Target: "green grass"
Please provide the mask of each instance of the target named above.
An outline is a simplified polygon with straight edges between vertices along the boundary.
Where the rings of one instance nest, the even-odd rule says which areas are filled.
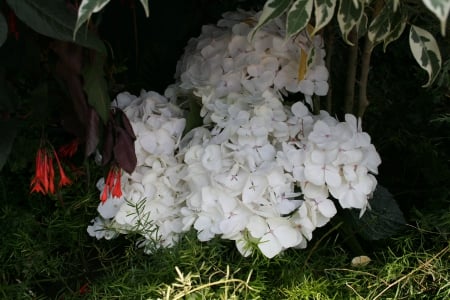
[[[325,238],[315,237],[306,250],[289,250],[270,261],[261,255],[245,258],[238,253],[232,242],[216,239],[207,243],[200,243],[193,232],[186,234],[180,244],[171,249],[158,250],[150,255],[144,254],[141,248],[136,248],[137,236],[123,236],[111,241],[97,240],[88,236],[86,228],[90,220],[95,216],[98,199],[97,192],[91,189],[87,191],[81,184],[65,191],[60,197],[53,198],[30,195],[19,188],[9,188],[13,181],[2,177],[3,195],[0,211],[1,248],[0,299],[318,299],[448,299],[450,295],[450,252],[449,245],[450,211],[442,211],[416,214],[414,226],[410,226],[398,237],[375,243],[359,241],[372,261],[364,267],[351,267],[351,260],[355,255],[341,232],[327,228],[323,232],[329,232]]]

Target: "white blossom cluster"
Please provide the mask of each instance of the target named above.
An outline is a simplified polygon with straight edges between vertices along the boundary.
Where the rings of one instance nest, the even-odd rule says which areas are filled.
[[[185,164],[187,168],[185,177],[190,193],[186,199],[186,206],[181,209],[185,230],[193,226],[198,233],[199,240],[207,241],[216,236],[235,241],[238,249],[244,256],[251,254],[256,246],[266,256],[270,258],[290,247],[304,248],[316,228],[325,225],[337,212],[332,195],[343,208],[358,208],[363,212],[368,205],[368,200],[377,183],[372,173],[376,174],[380,159],[366,132],[362,132],[354,116],[347,114],[345,122],[339,122],[324,112],[314,117],[303,103],[297,102],[290,109],[283,106],[279,98],[267,90],[260,99],[241,96],[229,95],[223,103],[229,114],[219,118],[211,132],[201,128],[192,132],[190,142],[182,141]],[[214,123],[216,111],[210,115]],[[225,118],[228,122],[220,123]]]
[[[185,123],[180,110],[163,96],[150,92],[137,97],[124,93],[117,97],[118,106],[122,107],[130,120],[137,137],[135,141],[138,166],[132,175],[123,174],[122,186],[124,193],[121,198],[111,198],[97,208],[100,214],[87,230],[92,236],[110,238],[118,233],[139,232],[147,242],[157,240],[159,246],[168,247],[179,241],[180,233],[195,229],[199,240],[206,241],[216,237],[235,241],[237,248],[244,257],[257,250],[270,258],[289,248],[305,248],[315,229],[325,225],[337,212],[335,204],[339,203],[342,208],[355,208],[364,213],[377,183],[374,176],[381,161],[367,133],[362,131],[361,122],[351,115],[346,115],[342,123],[323,111],[314,116],[301,101],[289,106],[283,104],[283,97],[287,92],[302,93],[308,104],[313,95],[325,95],[328,90],[328,72],[323,62],[325,56],[320,36],[311,37],[303,31],[294,41],[284,37],[284,22],[278,20],[263,27],[250,43],[247,36],[258,18],[254,14],[240,11],[226,14],[217,26],[204,26],[200,37],[191,40],[177,68],[178,82],[166,90],[166,97],[175,97],[178,92],[194,94],[202,99],[201,115],[205,125],[194,129],[181,138]],[[310,62],[304,78],[299,81],[298,72],[301,49],[309,54]]]
[[[88,227],[89,234],[98,238],[111,238],[117,235],[112,233],[122,233],[137,232],[143,235],[146,241],[157,242],[157,246],[168,247],[173,245],[178,239],[183,227],[181,220],[180,209],[184,199],[178,195],[186,190],[180,177],[180,170],[183,166],[175,155],[185,124],[185,119],[181,117],[181,110],[176,106],[168,102],[166,98],[154,92],[144,92],[138,97],[125,93],[119,94],[114,104],[123,110],[129,119],[136,136],[135,147],[137,159],[137,166],[132,175],[122,171],[122,187],[123,195],[119,198],[110,196],[104,203],[100,203],[98,207],[99,217],[95,218],[92,225]],[[103,191],[104,183],[103,177],[98,183],[98,189]]]
[[[318,35],[310,37],[306,30],[302,32],[294,39],[285,38],[285,22],[281,17],[269,23],[256,33],[250,42],[248,35],[259,18],[259,14],[241,11],[225,13],[217,25],[204,25],[200,37],[191,39],[187,45],[185,53],[178,63],[176,76],[180,81],[180,88],[187,90],[191,90],[202,99],[204,107],[204,114],[219,103],[231,93],[238,93],[253,96],[260,96],[266,90],[283,93],[290,92],[295,93],[300,92],[305,95],[306,101],[311,104],[311,97],[315,94],[321,96],[326,95],[328,91],[328,71],[324,64],[325,53],[322,38]],[[299,68],[301,57],[310,61],[304,78],[299,78]]]

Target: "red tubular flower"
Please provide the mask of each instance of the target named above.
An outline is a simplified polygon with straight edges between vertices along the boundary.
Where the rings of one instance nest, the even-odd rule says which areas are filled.
[[[61,187],[71,184],[72,182],[65,173],[61,163],[55,150],[51,146],[51,150],[42,146],[37,150],[36,157],[36,165],[35,174],[30,184],[31,188],[31,193],[37,192],[38,193],[42,193],[43,195],[55,193],[55,172],[53,159],[55,158],[57,166],[59,169],[59,182],[58,186]]]
[[[62,187],[66,185],[70,185],[72,182],[66,175],[60,161],[56,152],[54,150],[54,155],[59,169],[60,179],[59,183],[59,187]]]
[[[110,196],[118,198],[122,196],[121,183],[121,169],[115,165],[114,165],[110,167],[110,168],[105,181],[105,185],[101,194],[100,199],[103,204],[108,198]]]
[[[39,192],[43,194],[54,193],[54,186],[53,182],[54,178],[54,169],[52,163],[52,159],[44,148],[39,148],[36,155],[36,164],[35,175],[31,182],[31,192]]]
[[[79,143],[79,139],[77,137],[67,144],[63,145],[58,149],[58,153],[62,158],[71,157],[77,152]]]

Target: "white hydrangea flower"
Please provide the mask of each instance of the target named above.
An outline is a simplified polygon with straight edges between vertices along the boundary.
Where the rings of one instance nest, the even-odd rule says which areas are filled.
[[[130,120],[137,138],[135,144],[138,163],[134,173],[122,175],[123,197],[109,200],[99,210],[100,215],[88,229],[89,234],[101,238],[107,235],[99,230],[108,228],[109,237],[116,233],[138,232],[144,238],[140,243],[148,253],[153,245],[170,248],[179,240],[182,233],[191,229],[196,230],[199,241],[208,241],[215,237],[235,241],[236,247],[243,256],[249,256],[257,247],[262,254],[270,258],[289,248],[305,248],[315,229],[326,225],[337,212],[336,206],[360,209],[362,214],[369,205],[368,201],[377,184],[375,177],[381,160],[368,134],[362,131],[361,121],[348,114],[342,122],[323,111],[314,116],[300,100],[289,107],[284,105],[282,95],[299,92],[304,94],[306,103],[311,104],[313,95],[324,96],[328,91],[328,71],[325,67],[323,42],[320,36],[311,37],[304,31],[293,40],[284,38],[285,22],[280,18],[264,26],[250,43],[247,37],[258,16],[251,12],[239,11],[225,14],[217,24],[204,26],[199,37],[190,40],[177,66],[176,77],[178,82],[168,87],[164,97],[154,92],[143,92],[139,97],[126,93],[119,94],[113,105],[123,109]],[[200,114],[205,125],[194,129],[182,136],[185,124],[181,110],[175,103],[177,96],[187,94],[200,96],[202,105]],[[299,59],[305,53],[309,53],[311,62],[303,78],[299,78]]]
[[[255,35],[251,43],[248,38],[252,26],[256,24],[261,13],[239,11],[232,13],[226,13],[216,26],[212,25],[204,26],[199,37],[190,40],[181,59],[179,60],[175,77],[180,81],[180,87],[186,90],[192,90],[194,94],[201,98],[206,109],[210,109],[208,105],[211,100],[224,98],[233,93],[246,93],[259,96],[265,91],[269,90],[275,93],[302,92],[308,103],[312,105],[311,96],[316,95],[322,96],[328,93],[328,71],[325,66],[325,52],[322,38],[318,35],[311,38],[305,29],[294,39],[285,39],[285,20],[279,18],[262,27]],[[300,59],[300,55],[306,55],[310,53],[310,64],[304,78],[298,78]]]

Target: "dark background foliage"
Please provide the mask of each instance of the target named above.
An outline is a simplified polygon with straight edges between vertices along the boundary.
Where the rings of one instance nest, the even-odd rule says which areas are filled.
[[[70,92],[54,69],[59,59],[52,47],[53,40],[38,34],[18,20],[19,39],[10,36],[0,50],[0,128],[5,139],[17,132],[7,164],[0,173],[0,298],[24,297],[35,299],[28,289],[50,297],[78,298],[80,287],[99,278],[100,286],[108,284],[114,289],[114,276],[120,276],[125,268],[133,270],[136,282],[153,281],[142,269],[156,265],[162,270],[184,262],[181,256],[188,246],[160,261],[157,256],[144,256],[132,246],[135,237],[123,237],[113,241],[95,241],[85,233],[86,226],[96,214],[98,194],[94,187],[96,179],[103,175],[102,170],[86,160],[83,153],[79,153],[72,162],[81,168],[76,184],[51,197],[29,194],[29,184],[33,171],[34,156],[43,128],[55,146],[63,143],[76,133],[68,134],[61,121],[73,117],[74,104],[70,99]],[[424,89],[420,86],[427,80],[410,54],[405,33],[400,40],[390,45],[385,54],[379,46],[373,53],[369,84],[369,99],[371,103],[366,112],[363,129],[369,133],[383,161],[377,177],[378,181],[394,195],[410,224],[418,219],[418,212],[448,212],[450,175],[449,160],[450,65],[448,54],[450,50],[448,39],[441,40],[446,63],[440,78],[432,88]],[[204,0],[150,1],[150,18],[146,18],[137,0],[111,1],[100,14],[94,16],[91,25],[106,44],[108,55],[104,70],[111,99],[120,91],[138,93],[142,89],[162,92],[173,80],[176,64],[189,38],[197,36],[203,24],[215,23],[223,12],[241,7],[245,9],[262,7],[263,0]],[[342,117],[338,102],[343,93],[347,46],[338,40],[333,56],[333,68],[331,74],[336,115]],[[228,251],[225,242],[213,256],[218,265],[225,265],[224,261],[232,261],[247,270],[253,268],[250,262],[245,263]],[[266,272],[272,268],[276,274],[288,272],[282,258],[272,263],[260,261],[261,265],[267,264]],[[374,251],[387,244],[364,242],[364,248]],[[171,270],[163,274],[158,280],[172,280],[175,273]],[[0,8],[7,12],[7,7],[0,1]],[[344,243],[347,252],[351,253],[351,247]],[[437,33],[438,28],[430,28]]]

